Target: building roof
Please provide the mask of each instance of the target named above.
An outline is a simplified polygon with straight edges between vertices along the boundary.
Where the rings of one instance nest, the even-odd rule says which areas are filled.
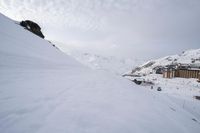
[[[179,69],[184,70],[199,70],[200,72],[200,63],[194,63],[192,64],[174,64],[168,65],[164,67],[164,71],[175,70]]]

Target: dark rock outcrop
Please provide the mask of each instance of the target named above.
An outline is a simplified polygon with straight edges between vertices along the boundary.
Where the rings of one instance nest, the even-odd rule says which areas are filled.
[[[28,30],[42,38],[44,38],[45,37],[41,31],[41,30],[40,26],[36,23],[32,21],[28,20],[24,20],[26,21],[22,21],[21,20],[20,25],[24,27]]]
[[[195,99],[200,100],[200,96],[194,96]]]

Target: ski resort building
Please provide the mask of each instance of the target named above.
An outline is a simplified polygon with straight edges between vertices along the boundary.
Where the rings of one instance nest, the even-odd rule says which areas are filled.
[[[200,72],[199,75],[198,82],[200,82]]]
[[[164,67],[163,70],[163,77],[166,78],[172,78],[177,76],[177,72],[176,72],[178,65],[168,65]]]
[[[163,73],[163,77],[166,78],[172,78],[176,77],[187,78],[196,78],[200,80],[200,64],[177,64],[179,65],[167,66],[166,66],[164,71]]]

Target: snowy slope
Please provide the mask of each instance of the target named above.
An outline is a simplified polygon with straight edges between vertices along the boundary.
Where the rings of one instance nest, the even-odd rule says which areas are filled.
[[[106,55],[104,52],[97,52],[90,50],[86,50],[83,48],[77,47],[70,44],[64,44],[59,42],[53,41],[52,41],[58,48],[68,55],[69,55],[74,58],[79,62],[84,65],[90,68],[95,70],[99,70],[107,72],[120,76],[124,74],[124,72],[126,72],[130,70],[130,69],[139,65],[140,64],[145,62],[145,60],[141,58],[131,58],[115,56]]]
[[[96,54],[89,53],[75,52],[71,52],[70,55],[76,59],[76,60],[89,67],[95,70],[101,70],[118,75],[122,75],[125,72],[138,65],[142,62],[142,60],[127,58],[120,58],[112,56],[104,56]]]
[[[189,50],[185,51],[178,55],[167,56],[165,57],[154,60],[149,61],[140,66],[135,68],[132,70],[132,74],[136,74],[147,75],[153,72],[153,68],[155,68],[159,66],[164,66],[169,65],[173,63],[192,64],[190,63],[200,63],[200,49],[192,49],[194,50]]]
[[[190,113],[173,103],[169,98],[159,94],[147,91],[141,87],[135,86],[130,82],[125,79],[99,72],[95,70],[91,70],[83,66],[70,57],[65,55],[55,48],[48,42],[32,34],[2,15],[0,15],[0,83],[0,133],[7,133],[67,133],[130,133],[134,132],[145,133],[167,133],[171,132],[192,133],[198,133],[200,129],[199,121]]]

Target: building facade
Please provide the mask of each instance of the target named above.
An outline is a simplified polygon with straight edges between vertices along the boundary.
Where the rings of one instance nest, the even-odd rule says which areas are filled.
[[[171,67],[166,67],[163,73],[163,77],[166,78],[172,78],[176,77],[187,78],[196,78],[200,80],[200,65],[195,65],[197,64],[190,65],[178,64],[177,66]]]
[[[200,72],[199,75],[198,82],[200,82]]]

